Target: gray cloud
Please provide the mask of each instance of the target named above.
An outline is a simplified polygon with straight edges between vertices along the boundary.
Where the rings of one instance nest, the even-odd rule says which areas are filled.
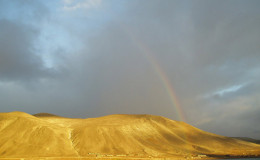
[[[49,13],[47,6],[43,5],[44,1],[38,0],[16,0],[12,1],[6,0],[0,0],[0,10],[1,8],[0,15],[1,19],[2,17],[25,23],[34,24],[32,23],[38,22],[45,18]],[[27,21],[30,20],[32,21]]]
[[[40,28],[35,24],[39,24],[42,19],[48,14],[47,8],[38,1],[8,1],[2,0],[0,3],[0,7],[1,11],[0,16],[0,81],[13,81],[22,82],[30,81],[46,77],[51,77],[52,71],[46,68],[43,61],[41,55],[37,54],[37,49],[36,42],[40,34]]]
[[[213,93],[219,90],[246,83],[252,81],[257,81],[259,73],[259,26],[260,28],[258,1],[252,1],[248,2],[242,1],[216,1],[212,2],[200,1],[193,2],[187,1],[166,1],[163,3],[160,1],[138,2],[130,4],[127,12],[117,19],[110,23],[106,29],[90,43],[90,50],[93,57],[97,57],[98,61],[93,61],[94,64],[88,63],[86,68],[91,68],[92,72],[91,77],[95,77],[92,86],[99,86],[95,90],[101,98],[92,100],[101,105],[101,110],[109,113],[120,112],[129,112],[159,114],[173,118],[177,118],[176,111],[170,103],[162,84],[154,72],[153,67],[143,55],[143,50],[139,48],[139,44],[149,49],[151,55],[155,57],[173,85],[187,118],[187,121],[195,125],[200,121],[205,121],[208,127],[200,126],[206,130],[212,126],[218,126],[217,124],[225,124],[226,121],[232,123],[237,122],[241,124],[233,127],[245,131],[236,133],[258,137],[257,134],[251,134],[246,128],[250,120],[244,120],[237,121],[241,115],[248,115],[249,110],[234,115],[219,119],[219,114],[231,114],[236,107],[239,112],[239,107],[244,105],[237,103],[235,108],[232,104],[240,99],[246,98],[253,102],[255,101],[259,90],[241,97],[243,90],[233,93],[233,98],[223,99],[198,99],[198,97]],[[229,126],[218,130],[218,127],[213,131],[220,134],[233,133]],[[258,110],[260,109],[254,104],[248,104]],[[137,38],[137,42],[133,42],[131,37]],[[255,125],[259,121],[254,121]],[[212,120],[207,122],[207,119]]]
[[[41,77],[48,76],[49,72],[45,68],[41,57],[34,53],[36,51],[33,47],[33,42],[37,36],[38,32],[32,28],[25,25],[19,24],[6,20],[1,19],[0,22],[0,54],[0,74],[1,80],[28,80]]]

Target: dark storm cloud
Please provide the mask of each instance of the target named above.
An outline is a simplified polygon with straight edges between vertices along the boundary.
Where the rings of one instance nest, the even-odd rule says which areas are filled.
[[[116,1],[102,1],[103,6],[112,6],[105,11],[113,16],[104,18],[106,23],[90,31],[86,29],[95,20],[80,15],[79,21],[84,23],[71,24],[53,16],[49,23],[64,24],[63,28],[67,28],[70,35],[74,35],[83,46],[81,49],[74,48],[58,63],[67,70],[61,75],[56,75],[56,79],[47,79],[39,84],[32,90],[28,90],[17,84],[9,83],[1,84],[0,100],[4,106],[25,106],[21,108],[16,107],[4,108],[4,111],[13,110],[22,110],[30,113],[47,112],[68,116],[94,117],[108,114],[125,113],[141,113],[161,115],[180,120],[179,114],[171,103],[169,95],[164,87],[164,83],[157,72],[154,64],[147,58],[146,54],[154,58],[156,62],[166,74],[176,93],[187,122],[205,130],[228,136],[248,136],[260,138],[259,118],[260,62],[260,2],[251,0],[247,1],[233,0],[199,1],[150,0],[144,1]],[[32,50],[34,40],[38,34],[39,28],[5,20],[1,20],[1,27],[7,26],[4,33],[10,34],[9,40],[18,46],[14,48],[9,44],[1,46],[0,50],[4,49],[9,52],[0,52],[6,59],[16,65],[12,68],[7,67],[7,63],[0,63],[8,72],[0,71],[5,77],[10,79],[14,77],[18,79],[23,76],[27,78],[46,77],[47,73],[42,61]],[[114,11],[113,5],[118,6],[123,5],[125,9]],[[75,14],[71,13],[73,20],[70,22],[77,22],[76,10]],[[10,101],[10,96],[17,97],[15,101]],[[23,41],[15,39],[17,34]],[[15,28],[13,32],[9,31],[11,27]],[[76,42],[71,42],[72,49]],[[0,41],[5,42],[1,36]],[[23,46],[16,52],[20,45]]]
[[[15,23],[8,20],[1,19],[0,22],[0,76],[1,80],[28,80],[34,78],[43,77],[48,75],[48,73],[44,66],[40,56],[36,55],[33,47],[33,43],[38,34],[36,30],[25,25]]]
[[[42,5],[36,1],[7,1],[3,0],[0,2],[0,6],[1,11],[0,16],[0,81],[29,81],[35,79],[47,77],[51,76],[50,70],[45,67],[41,56],[37,53],[37,49],[36,42],[39,36],[40,32],[39,28],[33,23],[39,23],[42,18],[47,14],[47,9]]]

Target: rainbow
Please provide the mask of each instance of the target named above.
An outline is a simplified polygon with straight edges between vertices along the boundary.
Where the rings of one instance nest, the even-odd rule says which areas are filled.
[[[130,34],[129,30],[126,30],[126,32],[129,36],[131,39],[133,43],[135,43],[142,52],[145,57],[149,62],[150,63],[161,82],[164,88],[168,95],[172,106],[174,107],[177,114],[179,120],[184,121],[186,121],[185,115],[181,107],[180,103],[172,85],[167,75],[162,68],[158,62],[154,57],[150,49],[143,43],[137,38],[132,34]]]

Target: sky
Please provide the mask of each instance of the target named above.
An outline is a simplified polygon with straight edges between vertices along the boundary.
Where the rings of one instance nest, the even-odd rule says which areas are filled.
[[[119,0],[0,0],[0,112],[23,111],[31,114],[46,112],[69,117],[79,117],[83,118],[103,116],[110,114],[150,114],[164,116],[174,120],[183,121],[206,131],[227,136],[250,137],[260,139],[260,16],[260,1],[254,0]]]

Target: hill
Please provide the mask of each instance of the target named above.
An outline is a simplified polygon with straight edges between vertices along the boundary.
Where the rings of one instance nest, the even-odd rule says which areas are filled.
[[[241,140],[250,142],[258,144],[260,144],[260,140],[255,139],[247,137],[231,137],[233,138]]]
[[[177,157],[181,158],[188,157],[205,157],[206,155],[212,157],[222,157],[230,156],[235,157],[260,156],[260,145],[241,140],[217,135],[203,131],[185,123],[168,119],[163,117],[151,115],[111,115],[97,118],[79,119],[72,119],[49,114],[36,114],[35,116],[21,112],[12,112],[8,113],[0,113],[0,157],[6,158],[17,157],[21,158],[32,157],[124,157]]]
[[[48,113],[36,113],[38,114],[34,114],[33,116],[38,117],[60,117],[60,116]]]

